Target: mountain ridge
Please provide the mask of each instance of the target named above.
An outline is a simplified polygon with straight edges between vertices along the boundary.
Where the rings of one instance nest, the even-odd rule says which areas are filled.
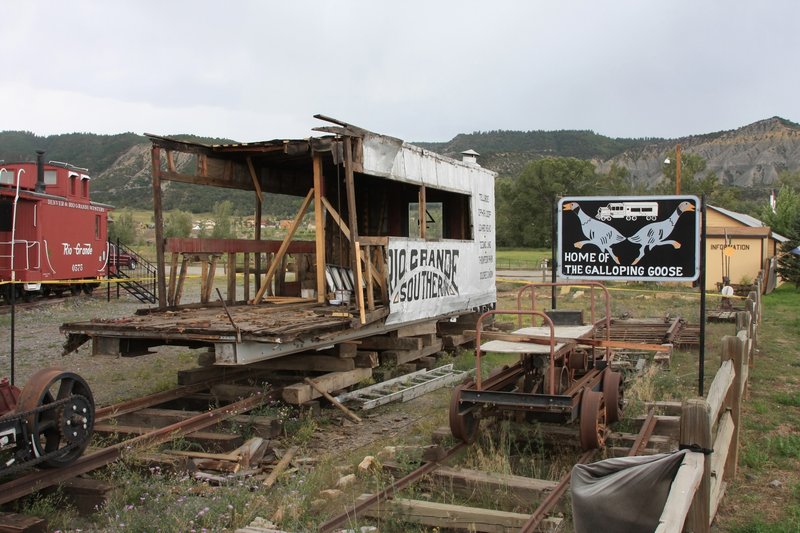
[[[800,124],[775,116],[731,130],[692,135],[674,139],[651,137],[632,139],[607,137],[589,130],[531,130],[527,131],[497,130],[462,133],[445,142],[413,142],[418,146],[459,159],[461,150],[473,149],[481,153],[480,164],[504,177],[515,177],[532,161],[546,157],[572,157],[592,161],[599,173],[606,173],[615,165],[628,169],[631,182],[651,187],[662,178],[664,156],[674,152],[677,143],[685,153],[697,154],[707,161],[706,172],[716,172],[721,184],[752,189],[762,195],[774,183],[781,171],[800,171]],[[151,209],[150,142],[146,136],[130,132],[115,134],[72,133],[44,136],[25,131],[1,131],[0,136],[0,160],[34,160],[36,149],[45,149],[47,160],[65,161],[88,169],[92,178],[93,200],[118,206]],[[210,211],[217,200],[230,199],[243,210],[252,210],[252,195],[244,191],[221,191],[210,188],[189,190],[185,184],[168,182],[164,184],[164,204],[166,209],[176,208],[194,211]],[[219,139],[180,134],[173,137],[213,144],[234,142],[229,139]]]

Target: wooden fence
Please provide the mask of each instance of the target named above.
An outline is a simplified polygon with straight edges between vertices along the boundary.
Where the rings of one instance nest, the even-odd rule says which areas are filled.
[[[721,341],[721,364],[709,389],[707,397],[683,401],[681,412],[680,442],[694,451],[688,452],[674,480],[657,529],[658,533],[689,531],[696,533],[708,532],[726,488],[727,480],[733,479],[737,472],[742,401],[746,398],[749,373],[757,343],[757,328],[761,318],[761,287],[757,285],[757,290],[750,293],[746,301],[746,310],[736,314],[736,336],[724,336]]]

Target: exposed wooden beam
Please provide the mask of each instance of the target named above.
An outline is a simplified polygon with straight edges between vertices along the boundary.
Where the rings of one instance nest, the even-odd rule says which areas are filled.
[[[361,260],[358,239],[357,216],[352,155],[352,140],[348,135],[344,139],[345,181],[348,211],[348,219],[351,237],[351,266],[352,270],[356,275],[355,286],[356,306],[360,310],[361,324],[365,323],[364,307],[362,287],[362,281],[360,263]]]
[[[258,177],[255,170],[252,160],[252,158],[248,156],[246,160],[249,171],[259,202],[263,202],[263,197],[261,188]]]
[[[315,220],[316,268],[317,303],[325,303],[325,265],[326,261],[325,246],[326,239],[325,230],[325,212],[323,208],[323,201],[324,197],[322,167],[322,159],[320,153],[315,153],[313,157],[314,198]]]
[[[349,228],[346,222],[344,221],[336,210],[324,196],[321,199],[324,206],[331,216],[333,220],[337,223],[342,231],[345,237],[350,241],[351,237]]]
[[[269,268],[262,281],[262,285],[252,303],[256,304],[260,302],[270,282],[282,260],[307,209],[308,208],[314,194],[314,190],[312,187],[306,196],[295,217],[280,248],[271,263]]]
[[[425,240],[427,231],[426,223],[427,219],[426,214],[426,188],[424,184],[420,186],[418,195],[419,203],[418,202],[419,212],[418,216],[419,218],[419,235],[422,240]]]
[[[154,145],[151,150],[153,189],[154,217],[156,248],[158,299],[159,307],[164,308],[167,304],[165,272],[164,238],[162,196],[161,183],[162,172],[161,169],[160,148]]]

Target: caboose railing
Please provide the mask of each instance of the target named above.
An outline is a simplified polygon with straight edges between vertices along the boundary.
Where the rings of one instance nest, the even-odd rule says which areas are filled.
[[[40,270],[41,266],[41,249],[39,241],[32,241],[21,239],[14,239],[14,248],[12,251],[12,242],[8,241],[0,242],[0,250],[7,251],[7,253],[0,253],[0,270],[12,270],[19,271]],[[24,254],[20,254],[18,250],[24,244]],[[24,266],[20,266],[20,257],[24,258]],[[32,266],[32,260],[36,263]]]

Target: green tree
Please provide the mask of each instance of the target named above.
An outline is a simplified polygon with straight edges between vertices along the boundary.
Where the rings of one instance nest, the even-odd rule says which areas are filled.
[[[223,200],[225,201],[215,203],[213,210],[212,217],[215,223],[211,236],[211,238],[233,238],[234,236],[232,213],[233,209],[233,203],[229,200]]]
[[[133,215],[129,210],[123,210],[114,214],[113,218],[109,216],[108,233],[108,239],[113,242],[117,242],[117,240],[122,244],[130,246],[138,243],[138,234]]]
[[[783,186],[777,194],[775,206],[774,210],[768,205],[763,208],[761,212],[760,219],[775,232],[786,237],[790,237],[792,233],[796,228],[798,218],[800,218],[800,192],[796,191],[788,186]]]
[[[780,189],[784,187],[788,187],[796,192],[800,192],[800,171],[794,171],[784,170],[779,172],[778,178],[775,183],[776,188]]]
[[[680,194],[696,194],[704,192],[708,193],[708,189],[713,189],[713,185],[717,180],[715,173],[709,173],[701,178],[697,178],[706,170],[707,164],[706,160],[696,154],[681,152],[681,179]],[[675,151],[668,153],[666,158],[669,162],[664,164],[662,168],[664,179],[656,185],[655,192],[659,194],[674,194],[676,190],[677,160]]]
[[[633,187],[630,181],[630,173],[628,169],[613,162],[607,174],[598,176],[597,195],[628,195],[634,193]]]
[[[502,246],[546,247],[551,245],[554,206],[559,196],[587,194],[596,189],[597,179],[594,166],[590,162],[573,158],[546,158],[531,162],[515,180],[499,180],[496,184],[497,212],[497,245]]]
[[[778,258],[777,273],[785,280],[794,284],[796,288],[800,288],[800,256],[793,251],[800,247],[800,216],[794,218],[794,223],[789,232],[787,232],[788,236],[788,240],[780,246],[780,254]]]
[[[172,210],[167,213],[164,229],[164,238],[185,238],[190,237],[192,228],[192,215],[186,211],[176,210]]]

